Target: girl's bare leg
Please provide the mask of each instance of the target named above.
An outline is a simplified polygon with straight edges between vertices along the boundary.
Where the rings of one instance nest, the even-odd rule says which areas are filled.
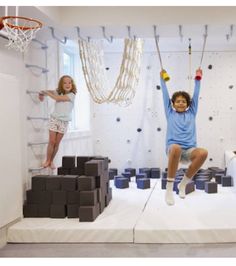
[[[54,148],[51,158],[50,163],[50,167],[51,169],[55,169],[56,168],[53,162],[54,159],[58,151],[60,143],[64,135],[64,134],[57,132],[55,142]]]
[[[53,154],[54,148],[56,142],[56,138],[57,132],[56,132],[49,130],[49,142],[47,148],[47,156],[46,160],[43,164],[42,166],[45,168],[49,167],[51,163],[51,158]]]

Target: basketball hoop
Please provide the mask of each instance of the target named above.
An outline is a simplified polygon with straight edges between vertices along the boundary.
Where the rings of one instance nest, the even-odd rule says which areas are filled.
[[[25,17],[17,16],[6,16],[1,18],[0,19],[0,29],[4,27],[7,36],[9,40],[9,42],[7,46],[21,52],[24,52],[27,48],[32,39],[35,37],[37,31],[42,27],[42,23],[38,20]]]

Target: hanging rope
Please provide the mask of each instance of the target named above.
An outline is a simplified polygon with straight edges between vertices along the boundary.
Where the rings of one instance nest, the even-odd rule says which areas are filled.
[[[205,32],[204,36],[203,34],[204,38],[202,53],[200,63],[199,68],[196,72],[196,74],[195,79],[197,80],[201,80],[202,76],[202,72],[201,68],[204,54],[205,50],[206,43],[207,37],[207,25],[205,25]]]
[[[153,26],[154,30],[154,36],[157,50],[160,63],[161,69],[161,73],[162,77],[165,81],[169,81],[170,79],[170,78],[166,71],[164,70],[162,62],[161,55],[159,47],[159,37],[156,33],[156,27],[155,25]]]
[[[79,40],[80,55],[82,63],[83,71],[87,87],[92,98],[95,102],[100,104],[105,102],[118,104],[122,106],[126,106],[130,105],[135,95],[135,90],[138,84],[140,70],[142,49],[143,47],[143,41],[140,39],[131,40],[133,39],[125,39],[123,55],[122,62],[120,68],[119,76],[118,76],[114,87],[111,91],[108,80],[105,70],[104,57],[101,47],[93,42],[88,42],[83,40]]]
[[[200,64],[199,68],[201,68],[203,59],[203,57],[205,50],[207,35],[208,34],[204,34],[204,39],[202,53],[201,57]]]
[[[162,70],[163,70],[163,66],[160,52],[159,45],[158,44],[159,40],[159,36],[155,36],[155,41],[157,50],[160,63],[161,69]]]
[[[192,66],[191,57],[192,53],[191,46],[191,38],[189,38],[188,55],[189,53],[189,77],[188,75],[189,83],[189,94],[191,91],[191,81],[192,77],[191,72]]]

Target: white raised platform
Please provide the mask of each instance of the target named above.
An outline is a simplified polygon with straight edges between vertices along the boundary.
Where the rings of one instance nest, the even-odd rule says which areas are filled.
[[[79,219],[69,219],[33,218],[25,218],[8,229],[8,242],[90,242],[123,242],[132,243],[134,236],[134,228],[140,217],[151,193],[156,185],[157,180],[151,180],[151,189],[143,190],[137,189],[134,179],[130,183],[130,188],[126,189],[117,189],[113,187],[113,181],[111,181],[112,191],[113,198],[109,205],[104,210],[96,219],[94,222],[79,222]]]
[[[135,237],[134,242],[139,243],[201,243],[236,242],[236,213],[235,209],[236,201],[236,194],[232,187],[223,187],[218,185],[218,194],[208,194],[200,190],[196,190],[195,192],[188,194],[184,200],[176,196],[174,206],[166,206],[164,200],[164,191],[157,186],[135,228]]]
[[[104,211],[94,222],[79,222],[79,219],[26,218],[10,227],[8,233],[8,242],[23,243],[31,242],[36,243],[45,242],[49,243],[70,242],[79,243],[91,242],[138,243],[213,243],[236,242],[236,195],[234,187],[224,187],[218,185],[218,194],[208,194],[203,191],[197,190],[191,194],[187,195],[186,199],[181,199],[175,194],[176,205],[172,206],[167,206],[164,200],[164,195],[165,191],[161,189],[161,180],[152,180],[151,189],[141,190],[136,188],[136,183],[132,181],[129,189],[119,189],[113,188],[113,198],[110,204]]]
[[[225,151],[225,163],[227,170],[227,175],[231,175],[233,178],[233,182],[235,190],[236,193],[236,154],[231,150],[227,150],[229,151]]]

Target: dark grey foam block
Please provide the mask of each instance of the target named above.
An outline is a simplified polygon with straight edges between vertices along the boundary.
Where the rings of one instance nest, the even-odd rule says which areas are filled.
[[[50,217],[50,205],[43,204],[39,204],[38,207],[38,217]]]
[[[35,175],[37,176],[33,176],[32,179],[32,190],[37,191],[41,191],[46,190],[46,180],[48,177],[48,175]]]
[[[57,170],[57,174],[60,175],[70,175],[71,173],[71,169],[60,167],[58,167]]]
[[[99,205],[97,202],[97,205],[93,206],[80,206],[79,211],[79,221],[82,222],[90,222],[95,220],[99,213]]]
[[[67,194],[67,204],[71,204],[71,205],[75,204],[79,205],[80,201],[79,202],[80,194],[78,190],[76,191],[68,191]]]
[[[62,159],[62,166],[63,168],[67,168],[68,169],[73,168],[75,167],[76,157],[77,156],[63,156]]]
[[[63,176],[54,175],[56,176],[51,175],[53,176],[49,176],[46,180],[46,190],[52,191],[53,190],[61,190],[61,177]]]
[[[66,210],[66,206],[61,204],[52,204],[50,207],[50,217],[53,218],[65,218],[67,215]]]
[[[85,191],[94,190],[95,188],[95,177],[93,176],[86,176],[82,175],[84,176],[79,176],[78,181],[78,190],[81,191]]]
[[[36,204],[27,204],[29,203],[23,205],[23,216],[26,217],[38,217],[38,205]]]
[[[222,176],[221,180],[222,182],[222,186],[224,187],[228,187],[233,186],[233,180],[231,176],[229,175],[225,176]]]
[[[98,176],[102,175],[104,167],[104,163],[103,160],[91,160],[85,163],[85,175],[90,176]]]
[[[217,182],[205,182],[205,192],[208,193],[217,193]]]
[[[58,204],[65,205],[67,201],[67,195],[66,191],[52,191],[52,204]]]
[[[80,191],[80,206],[92,206],[96,205],[96,204],[98,201],[97,194],[97,190],[95,189],[91,191]]]
[[[67,207],[67,217],[70,218],[78,218],[79,216],[79,205],[77,204],[68,204]]]
[[[76,175],[65,175],[65,176],[61,178],[61,190],[68,191],[75,191],[77,188],[77,182],[78,176]]]

